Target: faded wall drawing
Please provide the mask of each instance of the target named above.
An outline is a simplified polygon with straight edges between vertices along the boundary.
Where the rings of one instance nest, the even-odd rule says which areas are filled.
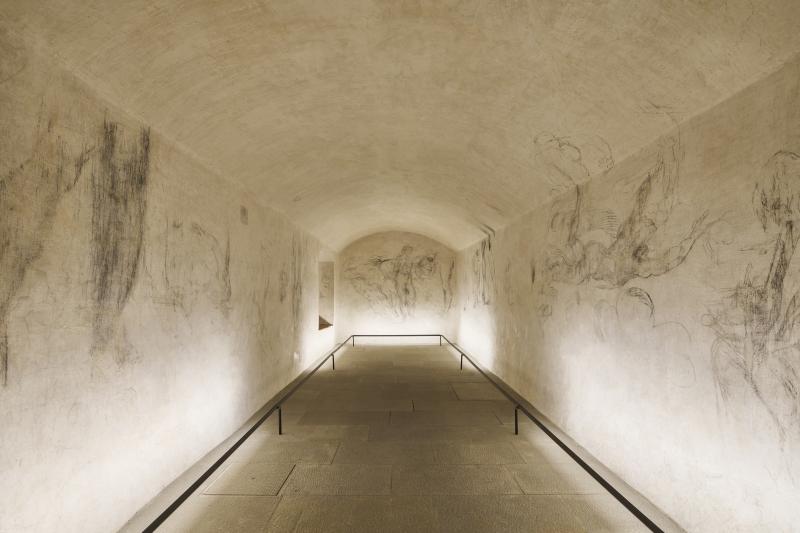
[[[164,284],[167,292],[165,302],[180,309],[187,316],[193,313],[199,302],[208,302],[226,317],[230,309],[232,294],[230,272],[231,257],[230,234],[226,235],[224,244],[209,230],[197,222],[185,223],[179,220],[167,220],[164,238]]]
[[[441,285],[442,299],[443,310],[448,311],[453,308],[455,295],[454,287],[456,271],[456,262],[454,258],[450,260],[449,265],[444,268],[439,269]]]
[[[540,138],[536,156],[550,171],[553,188],[564,193],[498,231],[490,244],[498,294],[489,305],[462,305],[458,341],[599,458],[630,480],[688,531],[793,531],[800,516],[794,502],[800,489],[800,240],[800,124],[797,120],[800,62],[796,61],[770,78],[697,117],[682,122],[679,129],[589,180],[584,147],[568,138]],[[465,268],[459,295],[468,303],[483,291],[472,258],[481,256],[481,245],[473,245],[458,255]],[[708,504],[686,507],[686,494],[696,494]],[[646,461],[660,466],[645,472],[639,466]]]
[[[591,282],[602,288],[621,288],[633,280],[660,276],[678,267],[687,257],[697,241],[714,222],[708,220],[708,212],[704,212],[693,220],[689,228],[681,229],[678,221],[670,221],[676,203],[681,161],[683,157],[679,136],[666,140],[658,154],[656,163],[648,172],[636,190],[632,208],[612,233],[617,220],[614,213],[590,210],[586,186],[576,185],[574,189],[574,204],[570,211],[557,210],[550,219],[551,233],[562,238],[564,242],[549,246],[544,263],[542,294],[546,297],[540,308],[540,315],[548,317],[552,311],[549,301],[556,293],[555,282],[574,285]],[[595,238],[585,236],[598,229],[613,236],[607,243]],[[637,289],[637,294],[643,293],[644,289]],[[646,293],[642,297],[652,301]]]
[[[773,420],[782,440],[789,431],[800,429],[800,331],[796,328],[800,315],[800,266],[794,258],[800,233],[800,154],[781,150],[773,155],[764,168],[764,174],[755,187],[753,195],[754,214],[768,239],[763,248],[771,259],[765,272],[758,272],[751,263],[747,264],[742,280],[731,289],[724,300],[714,306],[704,318],[704,323],[714,331],[716,338],[711,351],[713,371],[721,403],[726,406],[736,394],[749,389]]]
[[[375,256],[362,263],[350,262],[344,267],[345,277],[362,297],[367,300],[374,309],[379,310],[388,309],[399,318],[413,316],[416,307],[418,287],[423,283],[433,278],[434,274],[438,272],[438,267],[436,254],[418,254],[413,246],[405,245],[396,255],[389,257]]]
[[[455,254],[440,243],[416,234],[397,232],[387,232],[366,237],[353,243],[340,253],[338,259],[338,279],[336,295],[337,333],[347,333],[379,329],[383,332],[405,332],[409,328],[428,331],[449,330],[455,311],[455,285],[457,280]]]
[[[535,259],[531,258],[527,263],[523,257],[511,257],[505,259],[505,266],[502,276],[502,292],[508,305],[512,307],[523,304],[531,300],[531,297],[535,296],[536,274]],[[519,286],[522,281],[529,282],[523,287]],[[521,290],[522,287],[527,290]]]
[[[149,166],[150,134],[148,129],[141,129],[138,138],[131,143],[126,142],[120,134],[119,125],[113,122],[105,121],[103,125],[103,134],[98,151],[99,160],[92,173],[92,243],[91,268],[93,280],[94,318],[94,351],[103,349],[113,335],[116,322],[127,302],[137,278],[144,242]]]
[[[283,217],[206,168],[192,156],[104,100],[74,76],[0,31],[0,50],[12,55],[0,58],[0,405],[0,473],[0,529],[7,531],[116,531],[179,473],[228,436],[315,357],[328,348],[333,336],[316,328],[315,283],[319,244]],[[100,498],[109,503],[87,514],[85,503]],[[285,302],[280,303],[280,270],[285,270]],[[165,464],[163,443],[171,440],[174,449]],[[80,500],[58,497],[66,493],[86,496]],[[130,481],[124,487],[114,481],[121,475]],[[186,439],[171,439],[176,434],[192,435]],[[118,476],[107,475],[112,463]],[[82,465],[78,470],[57,465]]]
[[[605,172],[614,166],[615,162],[611,147],[606,140],[601,137],[594,135],[557,136],[549,132],[544,132],[537,135],[534,139],[534,151],[537,158],[548,172],[547,177],[551,185],[551,193],[555,195],[565,191],[587,180],[592,176]]]
[[[494,259],[492,253],[492,236],[488,236],[477,245],[471,256],[470,263],[473,280],[471,299],[473,306],[480,305],[490,305],[494,294],[495,272]]]
[[[303,241],[295,237],[292,241],[290,260],[291,276],[291,285],[292,323],[298,335],[301,330],[301,313],[303,304],[304,284],[303,282],[306,269],[305,260],[305,249]],[[297,342],[300,342],[298,337]]]
[[[56,209],[60,200],[74,188],[83,173],[88,158],[94,149],[88,148],[73,154],[57,131],[57,113],[41,110],[30,155],[23,163],[0,178],[0,274],[0,358],[0,384],[6,385],[8,381],[9,345],[7,320],[14,297],[19,289],[31,264],[38,258],[50,233]]]
[[[335,285],[334,280],[334,262],[329,261],[319,263],[319,307],[320,327],[326,324],[334,324],[334,289]]]

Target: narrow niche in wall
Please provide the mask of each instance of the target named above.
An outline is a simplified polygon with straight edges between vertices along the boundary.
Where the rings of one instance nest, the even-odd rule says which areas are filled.
[[[319,330],[325,329],[333,325],[334,313],[334,262],[319,262]]]

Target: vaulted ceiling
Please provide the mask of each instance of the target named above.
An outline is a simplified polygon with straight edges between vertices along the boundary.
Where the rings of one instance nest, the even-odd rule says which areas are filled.
[[[205,164],[286,215],[335,250],[363,235],[383,230],[415,231],[460,249],[545,201],[564,174],[577,181],[589,178],[645,146],[678,122],[698,113],[764,77],[800,51],[800,6],[796,0],[644,0],[628,1],[550,0],[239,0],[0,0],[0,21],[58,60],[114,103],[141,118],[197,156]]]

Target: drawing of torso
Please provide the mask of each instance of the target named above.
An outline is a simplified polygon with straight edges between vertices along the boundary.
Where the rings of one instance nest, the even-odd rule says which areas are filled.
[[[397,317],[406,318],[414,314],[418,299],[419,283],[430,278],[437,269],[436,254],[414,255],[414,248],[406,244],[395,257],[374,256],[362,264],[352,263],[345,268],[345,275],[356,291],[362,295],[376,311],[387,308]]]

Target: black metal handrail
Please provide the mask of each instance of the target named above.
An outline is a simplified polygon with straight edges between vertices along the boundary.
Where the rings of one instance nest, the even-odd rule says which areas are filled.
[[[420,337],[439,337],[439,345],[442,346],[442,339],[447,339],[442,334],[436,333],[427,333],[425,334],[354,334],[349,337],[345,342],[346,342],[352,338],[353,346],[355,346],[355,338],[360,337],[372,338],[393,337],[411,337],[415,338]]]
[[[459,346],[450,341],[445,335],[440,336],[445,341],[461,355],[461,366],[462,370],[464,358],[508,399],[515,405],[514,416],[515,434],[518,434],[518,412],[521,411],[568,455],[572,459],[590,475],[608,492],[616,499],[643,524],[653,532],[665,533],[659,526],[585,461],[549,428],[543,421],[544,417],[538,410],[491,372],[477,363]]]
[[[276,395],[260,411],[266,411],[238,440],[193,483],[144,529],[142,533],[152,533],[212,475],[273,413],[278,412],[278,433],[282,435],[282,417],[281,406],[302,385],[330,358],[335,371],[335,355],[343,346],[352,341],[353,347],[357,337],[373,338],[388,337],[439,337],[439,346],[445,342],[460,354],[460,367],[463,371],[463,361],[465,357],[478,372],[502,393],[514,406],[515,435],[519,431],[518,414],[520,410],[568,455],[652,532],[664,533],[662,529],[586,462],[548,427],[543,421],[544,417],[538,410],[491,372],[484,368],[471,357],[458,345],[449,340],[445,335],[436,333],[428,334],[353,334],[337,345],[323,356],[312,369],[303,372]]]
[[[197,480],[184,491],[159,515],[144,529],[142,533],[152,533],[210,477],[241,445],[249,437],[274,413],[278,412],[278,424],[279,434],[282,434],[282,424],[281,405],[301,386],[330,358],[332,362],[333,369],[335,369],[335,354],[346,344],[351,340],[352,335],[324,355],[311,370],[306,370],[286,386],[263,407],[259,411],[266,411],[224,454],[199,476]]]

